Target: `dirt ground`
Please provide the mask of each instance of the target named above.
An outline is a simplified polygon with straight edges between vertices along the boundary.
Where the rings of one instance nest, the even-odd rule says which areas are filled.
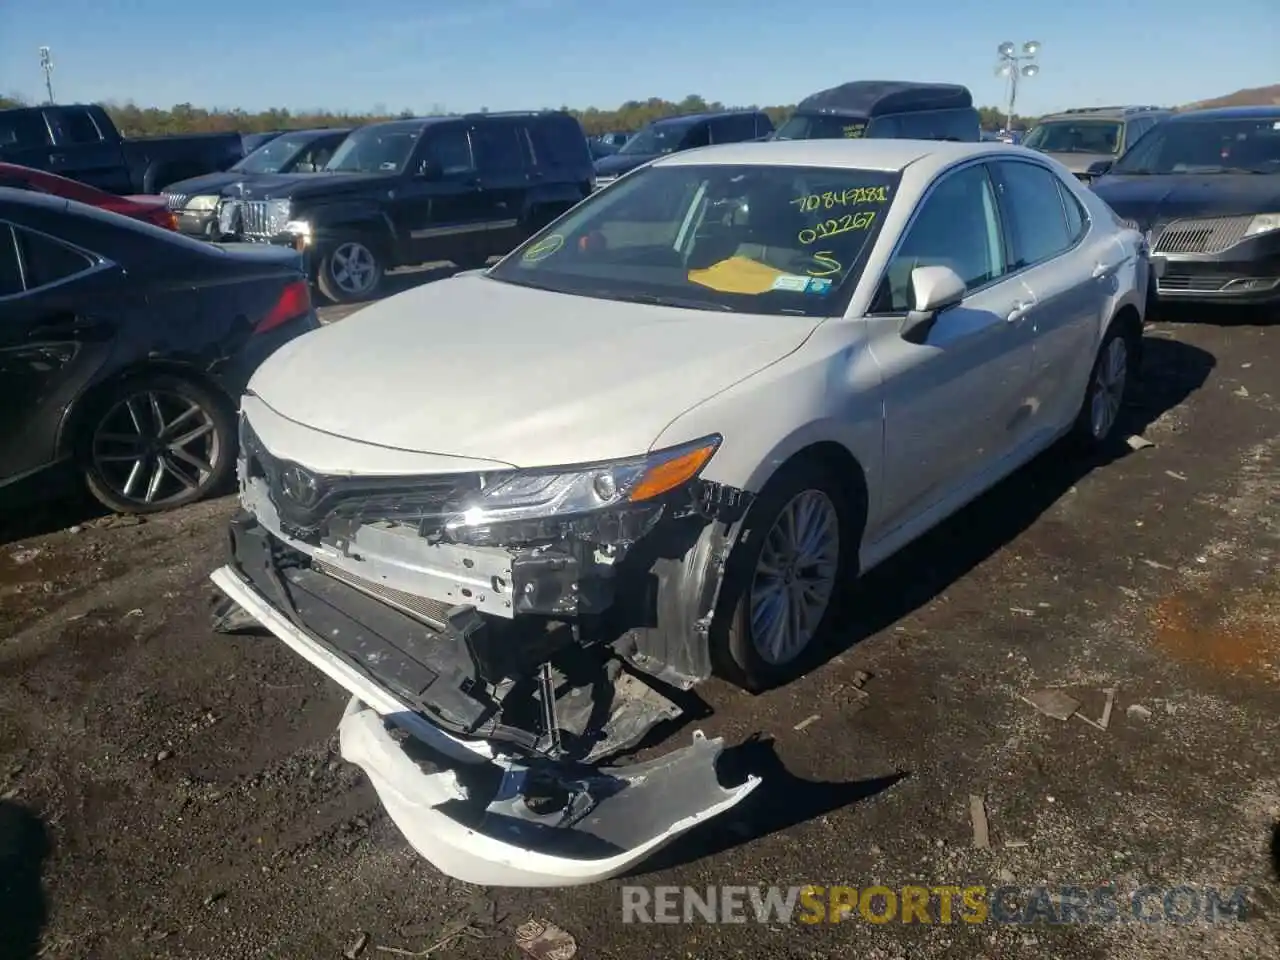
[[[64,958],[380,958],[410,955],[464,958],[519,957],[512,932],[528,918],[546,918],[574,936],[580,958],[872,957],[1255,958],[1278,955],[1280,758],[1280,326],[1173,319],[1149,330],[1146,380],[1128,414],[1130,430],[1155,444],[1084,463],[1053,450],[857,585],[856,615],[832,661],[791,686],[754,699],[714,682],[702,692],[713,713],[698,725],[746,748],[738,758],[766,778],[744,805],[687,838],[629,880],[566,891],[481,890],[445,879],[408,849],[360,772],[338,759],[334,733],[346,696],[272,638],[215,636],[209,629],[210,571],[221,562],[230,498],[138,523],[55,510],[11,519],[0,550],[0,887],[0,956]],[[1081,884],[1113,882],[1127,889],[1147,884],[1252,888],[1245,922],[1033,926],[999,924],[667,925],[622,925],[620,885]],[[1097,720],[1110,687],[1118,688],[1107,729],[1046,717],[1020,698],[1042,688],[1064,688]],[[973,848],[969,795],[984,796],[991,849]]]

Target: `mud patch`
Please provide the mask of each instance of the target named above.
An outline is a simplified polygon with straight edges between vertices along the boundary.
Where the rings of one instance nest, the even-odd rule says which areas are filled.
[[[1221,591],[1184,591],[1164,598],[1149,612],[1154,644],[1163,652],[1181,663],[1234,676],[1280,679],[1280,603],[1276,596],[1254,591],[1243,593],[1222,585]]]

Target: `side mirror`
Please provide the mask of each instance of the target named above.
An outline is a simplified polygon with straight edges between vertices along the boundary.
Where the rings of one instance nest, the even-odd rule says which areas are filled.
[[[417,172],[417,176],[421,179],[429,181],[437,181],[442,179],[444,174],[443,169],[438,162],[431,160],[424,160],[420,165]]]
[[[1086,171],[1091,178],[1103,176],[1110,171],[1113,165],[1114,161],[1110,160],[1099,160],[1089,165]]]
[[[902,337],[911,342],[923,342],[940,312],[959,303],[965,297],[966,283],[951,267],[938,265],[915,267],[910,274],[910,283],[914,308],[907,313],[900,331]]]

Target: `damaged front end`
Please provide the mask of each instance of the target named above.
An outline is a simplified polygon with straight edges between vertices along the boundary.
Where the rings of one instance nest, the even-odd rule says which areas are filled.
[[[606,766],[612,758],[636,747],[658,724],[681,717],[673,688],[687,689],[711,673],[707,633],[735,527],[750,496],[699,477],[720,442],[717,436],[630,460],[549,470],[442,473],[408,477],[324,476],[273,455],[242,417],[240,477],[243,509],[230,524],[231,560],[212,579],[244,611],[354,695],[341,726],[342,754],[365,769],[388,811],[415,848],[449,875],[475,883],[523,887],[586,883],[618,874],[683,832],[739,802],[758,782],[753,778],[726,790],[714,772],[723,744],[695,734],[693,744],[657,760],[629,766]]]

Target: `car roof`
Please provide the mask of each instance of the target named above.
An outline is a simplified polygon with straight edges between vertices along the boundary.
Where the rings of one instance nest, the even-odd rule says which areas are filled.
[[[1247,106],[1238,106],[1211,108],[1181,112],[1169,118],[1169,122],[1198,119],[1236,119],[1247,120],[1256,119],[1260,120],[1275,119],[1280,119],[1280,105],[1251,105]]]
[[[736,109],[732,110],[709,111],[660,117],[651,122],[655,125],[670,122],[690,123],[730,116],[751,115],[761,114],[763,111],[756,109]]]
[[[1010,151],[1036,158],[1043,156],[1033,151],[1003,143],[891,139],[823,139],[825,140],[753,141],[676,152],[654,161],[655,166],[668,166],[708,164],[725,165],[742,164],[759,165],[840,167],[896,172],[926,157],[933,157],[942,165],[984,155],[1007,155]]]
[[[1106,106],[1074,108],[1046,115],[1041,118],[1040,122],[1081,119],[1121,120],[1134,116],[1172,112],[1170,108],[1147,105],[1115,105]]]
[[[973,107],[971,91],[959,84],[902,81],[872,80],[850,82],[811,94],[800,101],[796,108],[797,113],[855,114],[870,117],[886,113],[946,109],[964,109]]]

